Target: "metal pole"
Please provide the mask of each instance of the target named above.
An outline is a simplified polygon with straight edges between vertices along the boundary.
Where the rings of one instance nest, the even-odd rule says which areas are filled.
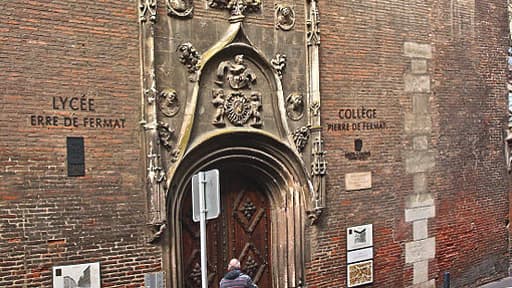
[[[206,216],[207,212],[205,200],[205,190],[206,181],[204,172],[199,172],[199,189],[200,223],[200,232],[201,238],[200,236],[201,256],[201,270],[202,288],[208,288],[207,271],[207,263],[206,230]]]
[[[450,288],[450,273],[448,272],[444,272],[443,287],[444,288]]]

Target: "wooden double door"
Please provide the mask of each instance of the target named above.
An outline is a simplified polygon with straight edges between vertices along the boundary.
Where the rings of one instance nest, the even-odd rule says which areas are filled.
[[[219,288],[219,282],[226,272],[227,266],[231,258],[237,258],[241,261],[242,271],[252,277],[253,281],[261,288],[272,288],[271,274],[270,203],[262,188],[251,177],[246,175],[240,170],[221,170],[220,186],[221,190],[221,216],[217,219],[208,221],[207,228],[208,279],[210,288]],[[200,245],[200,230],[199,223],[192,222],[191,195],[190,188],[184,199],[181,216],[182,230],[182,262],[184,266],[183,285],[188,288],[201,288]]]

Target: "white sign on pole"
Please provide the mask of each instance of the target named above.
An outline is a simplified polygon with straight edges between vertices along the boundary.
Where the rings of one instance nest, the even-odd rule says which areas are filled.
[[[192,177],[192,204],[193,220],[200,223],[201,270],[201,276],[202,288],[208,288],[207,266],[206,225],[206,219],[213,219],[218,217],[220,213],[220,198],[219,171],[215,169],[210,171],[202,172],[202,171]]]
[[[220,195],[219,174],[219,170],[215,169],[210,171],[200,172],[200,173],[204,173],[204,181],[207,181],[204,183],[205,199],[205,208],[207,211],[206,216],[206,220],[215,219],[220,215]],[[199,173],[198,173],[192,177],[192,199],[193,221],[198,223],[200,220],[200,184]]]

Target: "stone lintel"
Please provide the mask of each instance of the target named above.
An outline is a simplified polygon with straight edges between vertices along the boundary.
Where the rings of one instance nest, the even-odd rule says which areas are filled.
[[[411,242],[405,244],[405,257],[406,263],[413,263],[427,260],[435,258],[435,237],[425,239]]]

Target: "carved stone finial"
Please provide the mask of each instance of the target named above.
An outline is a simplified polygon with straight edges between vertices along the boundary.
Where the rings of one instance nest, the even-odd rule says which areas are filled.
[[[194,8],[193,4],[193,0],[168,0],[166,1],[167,3],[168,15],[172,16],[185,17],[191,17]]]
[[[208,0],[208,5],[213,8],[224,9],[229,9],[231,12],[230,22],[238,22],[243,20],[245,16],[244,15],[245,12],[253,11],[257,11],[261,9],[261,0]]]
[[[151,22],[155,22],[156,20],[157,1],[155,0],[140,0],[139,3],[139,21],[141,22],[145,22],[149,19]]]
[[[281,54],[277,53],[271,61],[271,64],[278,74],[279,78],[282,79],[282,76],[286,67],[286,64],[287,58],[285,54]]]
[[[175,116],[178,112],[180,108],[180,104],[175,90],[170,88],[167,88],[162,90],[159,94],[159,107],[162,114],[166,116],[171,117]]]
[[[304,115],[304,104],[303,95],[299,93],[291,93],[286,99],[286,113],[289,118],[294,121],[297,121],[301,119]]]
[[[275,25],[276,29],[280,29],[285,31],[289,31],[290,30],[294,27],[295,23],[295,12],[293,8],[289,5],[276,4],[275,7]]]
[[[194,73],[199,70],[199,68],[198,64],[200,59],[200,55],[197,51],[192,45],[192,44],[188,42],[182,44],[178,46],[177,50],[180,55],[179,56],[179,61],[187,67],[189,73]]]
[[[312,0],[311,3],[310,14],[306,22],[307,26],[307,34],[306,32],[307,45],[309,46],[313,45],[318,46],[320,45],[320,31],[319,24],[320,24],[318,8],[316,6],[316,0]]]

